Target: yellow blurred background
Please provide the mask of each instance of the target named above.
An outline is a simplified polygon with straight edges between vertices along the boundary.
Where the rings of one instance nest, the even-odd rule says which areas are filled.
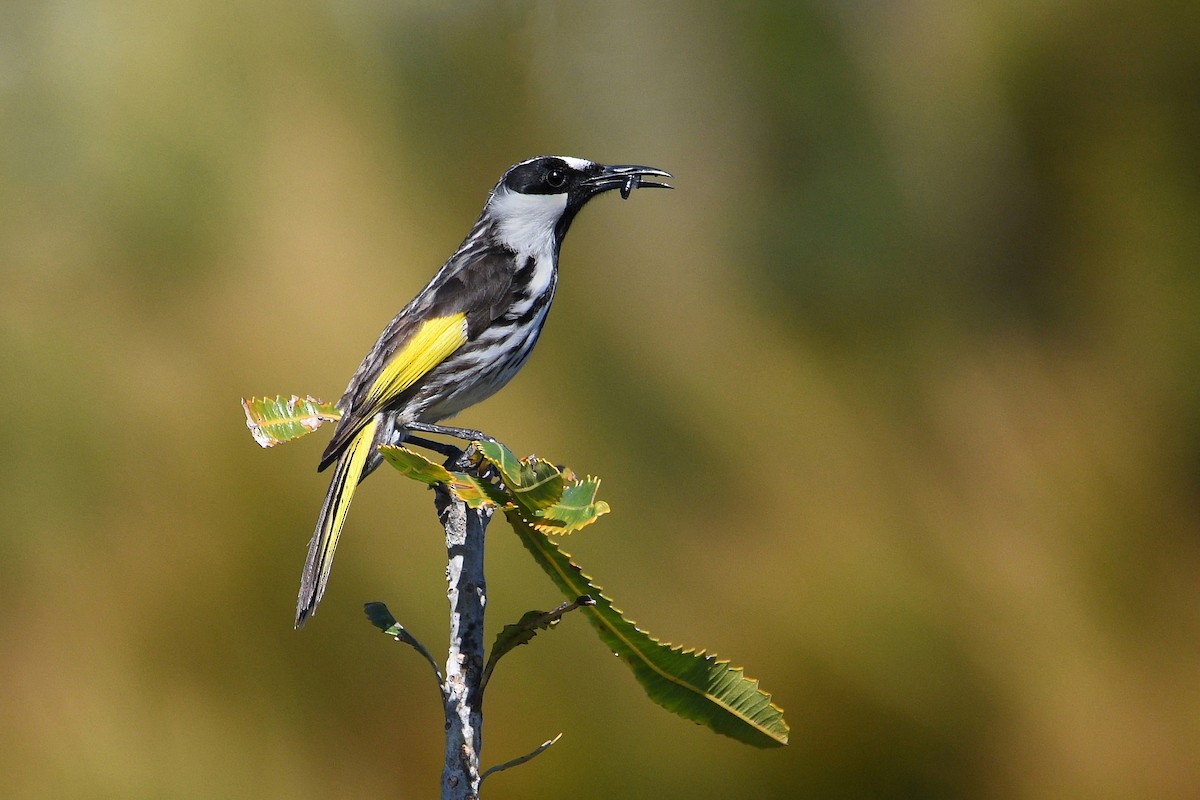
[[[457,420],[602,479],[614,513],[564,545],[633,619],[664,640],[706,647],[745,666],[788,712],[792,744],[769,752],[744,747],[658,709],[578,617],[507,658],[487,696],[484,764],[511,759],[562,730],[564,739],[532,763],[486,782],[486,797],[1132,798],[1200,796],[1200,18],[1166,2],[651,3],[209,2],[15,2],[0,27],[0,375],[9,409],[0,436],[7,471],[0,485],[0,770],[8,798],[433,797],[440,771],[442,716],[427,665],[368,625],[360,604],[381,599],[434,652],[445,652],[444,555],[429,493],[383,469],[359,492],[322,610],[302,634],[290,630],[300,566],[328,477],[314,472],[326,433],[268,453],[253,445],[238,405],[240,396],[305,392],[333,400],[380,330],[462,240],[492,184],[511,162],[546,152],[667,168],[678,190],[605,196],[580,215],[563,249],[558,299],[535,357],[507,390]],[[561,599],[500,522],[489,535],[490,630]]]

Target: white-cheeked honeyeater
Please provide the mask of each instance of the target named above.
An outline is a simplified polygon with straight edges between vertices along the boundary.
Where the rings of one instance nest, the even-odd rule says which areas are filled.
[[[325,591],[335,551],[357,484],[381,464],[380,443],[398,444],[420,433],[443,434],[466,440],[485,438],[480,432],[436,424],[493,394],[505,385],[525,363],[540,334],[556,289],[559,253],[564,236],[579,210],[596,195],[617,188],[624,198],[636,187],[671,188],[655,178],[671,177],[666,171],[645,166],[600,164],[578,158],[546,156],[513,165],[496,184],[470,233],[423,290],[389,323],[354,374],[337,406],[342,415],[317,469],[335,468],[310,544],[299,593],[295,625],[300,628],[314,612]]]

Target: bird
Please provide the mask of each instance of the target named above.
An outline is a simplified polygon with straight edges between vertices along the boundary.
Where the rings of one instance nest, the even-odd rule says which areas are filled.
[[[509,382],[527,360],[541,333],[557,285],[559,252],[566,233],[581,208],[597,195],[617,189],[625,200],[635,188],[673,188],[659,179],[673,177],[664,170],[640,165],[606,165],[570,156],[541,156],[519,162],[506,171],[489,194],[479,218],[461,244],[426,285],[385,328],[352,377],[336,407],[342,413],[318,466],[318,473],[332,466],[332,477],[308,549],[297,602],[295,628],[300,629],[315,612],[325,592],[337,544],[357,485],[383,462],[378,446],[408,441],[438,450],[437,444],[414,434],[439,434],[467,441],[490,439],[479,431],[437,424],[492,395]]]

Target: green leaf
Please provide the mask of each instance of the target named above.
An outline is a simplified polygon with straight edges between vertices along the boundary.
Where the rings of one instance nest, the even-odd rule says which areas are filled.
[[[527,611],[517,623],[505,625],[495,641],[483,673],[482,686],[486,687],[495,666],[502,657],[517,647],[526,644],[535,637],[540,630],[548,630],[557,625],[565,614],[581,606],[594,605],[594,600],[586,595],[577,598],[574,602],[562,604],[551,612],[535,611]]]
[[[519,460],[504,446],[496,442],[476,442],[482,458],[493,466],[500,476],[506,501],[499,500],[495,492],[490,497],[502,507],[518,509],[525,520],[544,533],[564,535],[584,527],[610,511],[607,502],[595,500],[600,481],[593,477],[579,482],[571,470],[558,467],[534,456]]]
[[[504,445],[494,440],[481,440],[473,443],[482,456],[496,467],[504,475],[519,473],[520,468],[519,461],[511,451]]]
[[[482,480],[475,476],[467,474],[454,472],[454,480],[450,485],[451,490],[472,509],[476,509],[488,504],[503,507],[508,502],[508,498],[499,487],[490,482]]]
[[[394,627],[399,627],[397,621],[383,602],[369,602],[364,605],[364,611],[370,622],[376,627],[386,634],[395,635],[392,629]]]
[[[324,403],[310,396],[303,399],[294,395],[289,398],[284,396],[244,399],[242,403],[246,416],[246,423],[256,441],[264,448],[299,438],[318,429],[324,422],[340,420],[341,412],[331,403]]]
[[[562,495],[564,486],[563,474],[555,465],[533,456],[519,460],[505,447],[496,441],[484,441],[475,443],[482,456],[497,469],[508,492],[509,499],[526,511],[527,515],[537,515],[540,511],[557,502]]]
[[[364,603],[364,611],[370,622],[384,633],[416,650],[431,666],[440,685],[444,681],[437,663],[427,649],[397,621],[384,603],[376,601]]]
[[[585,609],[585,613],[606,646],[628,665],[651,699],[668,710],[740,741],[760,747],[781,746],[788,742],[788,728],[781,709],[771,703],[771,696],[760,689],[758,681],[746,677],[741,669],[704,652],[659,642],[628,621],[582,570],[545,535],[539,532],[519,514],[509,510],[505,515],[527,549],[565,595],[571,598],[586,594],[597,600],[595,605]]]
[[[526,763],[534,758],[559,741],[564,734],[560,733],[551,739],[546,741],[529,753],[498,765],[489,768],[482,773],[480,777],[481,785],[486,778],[495,773]]]
[[[494,484],[467,473],[452,472],[417,453],[402,446],[382,445],[379,449],[384,458],[406,476],[429,485],[446,484],[471,508],[478,508],[488,503],[503,507],[508,501],[507,496]]]
[[[542,511],[539,519],[531,523],[539,532],[555,535],[563,535],[571,533],[595,521],[599,516],[609,513],[610,509],[606,502],[596,500],[600,479],[589,477],[585,480],[576,482],[565,487],[558,502]]]
[[[505,625],[495,641],[489,661],[495,661],[516,647],[525,644],[534,638],[539,630],[547,630],[559,623],[560,617],[551,618],[548,612],[533,610],[525,613],[517,623]]]
[[[473,509],[489,503],[502,508],[514,508],[546,532],[566,534],[586,525],[610,510],[606,503],[594,499],[600,480],[574,481],[574,474],[534,456],[518,460],[505,446],[493,441],[475,442],[482,460],[492,467],[500,482],[482,478],[476,474],[452,471],[403,446],[382,445],[379,450],[389,462],[408,477],[430,485],[446,484]]]
[[[378,450],[388,462],[406,476],[415,480],[431,485],[442,483],[448,484],[453,481],[453,475],[444,467],[433,462],[421,455],[402,446],[388,445],[381,445]]]

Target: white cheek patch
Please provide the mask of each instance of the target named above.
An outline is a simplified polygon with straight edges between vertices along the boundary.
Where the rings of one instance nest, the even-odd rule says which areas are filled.
[[[565,193],[550,195],[530,195],[500,190],[492,196],[491,212],[497,223],[500,237],[506,245],[519,254],[536,254],[553,248],[553,229],[566,209],[567,197]]]

